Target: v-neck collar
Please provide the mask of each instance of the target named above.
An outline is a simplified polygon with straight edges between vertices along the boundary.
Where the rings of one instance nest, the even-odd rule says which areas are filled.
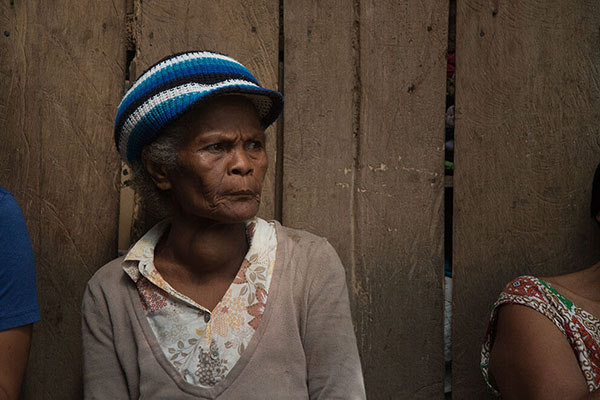
[[[225,378],[210,388],[200,387],[185,381],[178,371],[169,361],[164,354],[148,321],[135,285],[129,285],[129,296],[139,324],[156,360],[181,390],[189,394],[209,399],[214,399],[226,390],[236,379],[244,369],[254,354],[268,327],[273,310],[280,294],[279,290],[284,261],[287,257],[287,249],[284,241],[279,240],[281,233],[281,225],[275,221],[275,231],[278,239],[277,241],[276,260],[270,287],[269,300],[266,305],[265,310],[258,328],[254,333],[247,347]]]

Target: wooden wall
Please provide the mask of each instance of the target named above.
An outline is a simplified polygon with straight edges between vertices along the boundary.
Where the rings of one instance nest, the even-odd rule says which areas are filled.
[[[444,2],[425,1],[413,6],[410,2],[330,1],[284,1],[284,89],[287,103],[284,118],[282,223],[316,232],[328,238],[338,251],[347,270],[358,339],[369,398],[434,398],[443,395],[442,312],[442,288],[444,96],[435,95],[445,93],[445,56],[448,6]],[[414,335],[415,329],[428,335]]]
[[[32,354],[24,390],[26,399],[80,399],[79,304],[85,283],[97,268],[117,254],[118,221],[132,219],[119,183],[120,166],[112,137],[112,119],[126,85],[152,63],[175,51],[207,48],[227,53],[248,66],[265,86],[281,90],[287,99],[283,117],[268,131],[270,166],[260,215],[325,236],[338,251],[346,268],[356,331],[369,399],[443,399],[444,362],[443,347],[444,129],[449,1],[289,0],[196,1],[116,0],[112,2],[70,1],[56,7],[19,0],[0,0],[0,184],[12,191],[24,210],[36,254],[42,322],[36,325]],[[567,2],[468,0],[459,3],[457,18],[457,107],[454,191],[454,399],[484,398],[484,386],[478,370],[479,347],[492,301],[507,280],[520,273],[553,274],[584,267],[600,256],[597,233],[587,214],[591,176],[600,157],[599,123],[600,111],[600,8],[595,1]],[[140,235],[152,220],[136,201],[131,232],[126,232],[125,243]]]
[[[125,62],[125,8],[111,2],[73,1],[67,7],[50,7],[42,2],[6,1],[0,2],[0,125],[0,184],[14,193],[22,208],[27,221],[35,253],[42,322],[35,325],[33,345],[25,389],[25,399],[81,399],[80,302],[86,282],[101,264],[115,256],[118,210],[118,160],[111,135],[114,108],[122,94]]]

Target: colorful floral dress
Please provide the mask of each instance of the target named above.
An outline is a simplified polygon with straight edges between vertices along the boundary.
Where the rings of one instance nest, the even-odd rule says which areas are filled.
[[[246,223],[246,231],[249,249],[237,275],[225,294],[212,312],[172,288],[162,277],[154,265],[154,248],[169,225],[169,220],[159,223],[144,235],[129,251],[123,261],[123,269],[135,283],[148,321],[165,356],[188,383],[203,387],[212,387],[226,377],[248,345],[262,318],[267,301],[275,260],[277,242],[274,224],[256,218]]]
[[[488,369],[491,348],[493,344],[497,311],[500,306],[507,304],[517,304],[529,307],[539,312],[551,320],[558,329],[565,335],[578,359],[580,367],[587,383],[590,392],[600,389],[600,321],[593,315],[577,306],[558,292],[548,283],[538,278],[531,276],[522,276],[515,279],[505,287],[494,305],[482,348],[481,357],[481,368],[486,382],[496,395],[500,395],[490,383]]]

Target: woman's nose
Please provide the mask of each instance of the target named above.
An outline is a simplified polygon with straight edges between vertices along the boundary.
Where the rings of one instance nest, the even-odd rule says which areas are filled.
[[[244,148],[236,147],[233,151],[230,169],[230,174],[245,176],[251,174],[254,170],[252,161]]]

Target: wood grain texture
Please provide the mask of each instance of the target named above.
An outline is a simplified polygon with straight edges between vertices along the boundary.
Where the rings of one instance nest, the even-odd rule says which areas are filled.
[[[363,1],[301,2],[286,1],[284,5],[286,110],[284,124],[283,223],[326,236],[337,250],[346,268],[357,335],[369,399],[403,398],[434,398],[443,396],[442,290],[443,196],[443,162],[446,34],[448,4],[433,1],[420,4]]]
[[[227,54],[247,66],[264,88],[278,89],[279,67],[279,0],[211,1],[183,1],[134,0],[135,12],[134,32],[137,51],[134,61],[135,69],[133,76],[137,77],[152,64],[164,57],[176,52],[205,49]],[[263,188],[262,200],[259,215],[266,219],[275,219],[275,191],[277,148],[277,122],[267,130],[267,151],[269,158],[269,167]],[[136,239],[149,228],[153,220],[147,216],[138,199],[138,212],[134,223],[132,239]]]
[[[283,222],[289,226],[301,228],[328,238],[335,247],[346,268],[352,264],[352,200],[355,148],[354,115],[356,92],[355,50],[353,46],[355,17],[352,0],[340,0],[323,3],[315,0],[301,2],[284,0],[284,83],[286,102],[284,115]]]
[[[454,184],[455,198],[454,246],[453,397],[459,399],[485,398],[486,391],[479,369],[479,351],[492,304],[502,287],[512,278],[521,274],[552,275],[570,272],[589,266],[600,257],[597,228],[588,215],[593,171],[600,158],[599,128],[600,112],[600,3],[593,1],[524,1],[468,0],[458,3],[457,26],[457,81]]]
[[[362,0],[360,15],[360,72],[361,82],[359,163],[356,172],[356,240],[353,288],[357,299],[356,310],[360,347],[362,351],[365,377],[372,399],[443,399],[444,364],[443,345],[443,278],[444,120],[445,108],[448,1],[386,1]]]
[[[284,113],[282,209],[282,223],[287,226],[303,229],[327,238],[337,251],[346,270],[347,279],[351,276],[354,262],[354,221],[353,216],[355,161],[357,146],[358,117],[357,112],[359,93],[357,69],[358,55],[358,12],[352,0],[342,0],[323,2],[315,0],[305,1],[285,0],[283,4],[284,25],[284,85],[286,104]],[[349,293],[354,317],[357,312],[355,294]]]
[[[68,7],[49,7],[40,3],[5,1],[0,6],[1,41],[0,86],[0,137],[3,144],[0,160],[0,184],[12,191],[23,209],[33,242],[37,266],[38,291],[42,322],[35,325],[32,351],[24,389],[24,399],[81,399],[80,303],[85,284],[97,268],[115,256],[118,209],[118,176],[119,164],[112,137],[112,121],[122,88],[125,58],[124,35],[124,4],[88,1],[71,2]]]

